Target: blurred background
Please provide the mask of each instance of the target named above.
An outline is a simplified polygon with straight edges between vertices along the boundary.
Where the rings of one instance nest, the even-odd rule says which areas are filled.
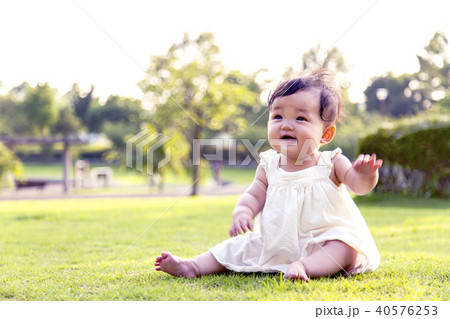
[[[253,150],[262,151],[269,147],[266,136],[268,94],[280,81],[322,68],[327,68],[335,72],[345,105],[345,118],[338,125],[336,137],[325,149],[339,148],[353,161],[359,152],[375,153],[384,160],[376,192],[426,197],[448,198],[450,185],[449,160],[450,56],[448,47],[449,27],[445,1],[397,1],[315,1],[228,1],[225,5],[204,1],[19,1],[0,3],[0,27],[3,31],[0,55],[0,198],[59,197],[71,196],[168,195],[178,194],[192,184],[192,194],[220,194],[241,192],[251,182],[257,162]],[[136,158],[127,160],[127,142],[145,129],[161,134],[143,144],[142,169],[137,169]],[[192,165],[193,140],[214,138],[215,144],[200,148],[203,155],[221,153],[224,160],[209,160],[202,155],[201,165]],[[151,159],[144,154],[153,146],[158,146]],[[169,156],[171,160],[160,168],[157,164]],[[136,144],[130,149],[135,154]],[[158,144],[164,136],[169,138]]]

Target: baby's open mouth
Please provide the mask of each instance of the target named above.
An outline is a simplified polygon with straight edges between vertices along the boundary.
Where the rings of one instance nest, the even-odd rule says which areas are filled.
[[[297,139],[291,136],[282,136],[282,139],[286,140],[290,139],[291,140],[295,140]]]

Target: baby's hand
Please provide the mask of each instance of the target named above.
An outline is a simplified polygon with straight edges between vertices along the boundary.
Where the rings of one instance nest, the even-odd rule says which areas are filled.
[[[367,179],[373,177],[374,175],[377,171],[382,165],[383,161],[381,159],[377,160],[376,158],[376,154],[372,154],[372,156],[361,154],[360,154],[353,164],[354,165],[352,165],[355,171],[363,178]]]
[[[230,229],[229,232],[230,237],[233,237],[238,235],[239,234],[243,234],[249,230],[253,231],[253,220],[251,216],[246,212],[240,212],[234,214],[232,224]]]

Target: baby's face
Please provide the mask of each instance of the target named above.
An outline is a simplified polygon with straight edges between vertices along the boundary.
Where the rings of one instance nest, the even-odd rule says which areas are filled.
[[[268,129],[268,138],[272,148],[285,155],[289,158],[297,158],[300,153],[312,154],[320,145],[320,141],[323,135],[325,128],[325,123],[321,120],[319,112],[320,108],[319,92],[312,90],[307,91],[300,91],[288,96],[280,97],[273,103],[269,114]],[[303,146],[306,149],[302,150]]]

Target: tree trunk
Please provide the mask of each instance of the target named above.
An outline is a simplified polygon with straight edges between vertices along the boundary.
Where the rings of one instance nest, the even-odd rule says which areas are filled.
[[[192,187],[191,196],[195,196],[198,194],[199,178],[199,173],[200,165],[193,165],[192,170]],[[191,142],[191,157],[192,161],[194,159],[193,148],[193,141],[197,139],[200,139],[202,134],[203,129],[200,125],[196,125],[194,130],[194,134],[193,139]]]
[[[64,143],[64,147],[62,160],[63,172],[63,190],[66,195],[69,191],[71,184],[71,180],[70,171],[72,163],[71,155],[69,146],[69,142],[66,140]]]

